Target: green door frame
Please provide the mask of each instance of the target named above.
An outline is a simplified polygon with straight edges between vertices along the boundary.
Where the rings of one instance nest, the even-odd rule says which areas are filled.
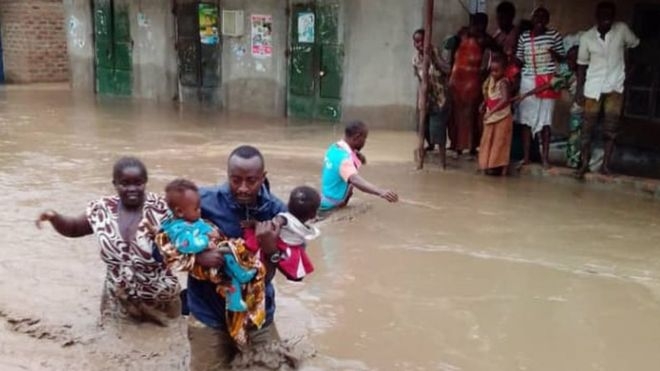
[[[315,0],[302,1],[294,0],[288,5],[287,12],[289,18],[288,45],[287,53],[288,61],[287,86],[287,116],[306,119],[315,119],[336,122],[341,120],[342,111],[341,106],[341,96],[343,80],[343,39],[339,25],[340,9],[338,0]],[[309,20],[313,17],[313,32],[299,35],[299,21],[302,17]]]
[[[133,44],[130,33],[130,22],[128,4],[116,7],[114,0],[91,0],[93,25],[95,92],[101,95],[115,95],[130,96],[132,92],[132,52]]]

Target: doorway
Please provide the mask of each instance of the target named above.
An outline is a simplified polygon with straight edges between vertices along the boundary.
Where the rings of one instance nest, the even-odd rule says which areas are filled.
[[[218,101],[217,92],[221,82],[220,73],[221,38],[219,28],[219,2],[213,1],[177,0],[175,9],[176,21],[176,47],[178,56],[180,101],[196,100],[201,102],[212,101]]]
[[[93,0],[95,63],[95,88],[98,95],[116,95],[129,96],[132,92],[132,40],[130,34],[130,21],[128,4],[118,5],[112,0]]]
[[[336,122],[340,120],[342,115],[341,96],[343,77],[343,39],[339,19],[340,6],[337,1],[309,2],[292,4],[289,13],[290,17],[289,46],[289,70],[287,96],[287,115],[291,117],[309,119],[316,119]]]

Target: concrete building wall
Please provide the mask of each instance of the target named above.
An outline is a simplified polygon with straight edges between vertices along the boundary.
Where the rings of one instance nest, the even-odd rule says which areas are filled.
[[[7,81],[20,83],[65,81],[69,79],[69,66],[65,33],[62,0],[0,0],[0,18],[5,76]]]
[[[377,127],[406,128],[414,127],[417,82],[412,73],[411,62],[413,51],[410,34],[422,25],[424,0],[340,0],[341,8],[340,26],[344,43],[343,120],[360,118]],[[221,46],[221,84],[218,90],[219,103],[228,110],[280,116],[286,113],[287,76],[288,62],[285,52],[287,48],[289,20],[286,11],[287,5],[299,0],[222,0],[219,5],[226,10],[244,10],[245,35],[238,37],[223,36]],[[172,3],[159,0],[114,0],[119,3],[130,4],[131,33],[133,41],[133,96],[161,100],[172,99],[178,95],[178,58],[176,50],[175,19],[171,11]],[[66,32],[72,73],[72,84],[77,91],[94,92],[94,54],[92,9],[88,0],[64,0]],[[559,0],[546,3],[552,15],[550,23],[562,33],[570,33],[590,27],[593,22],[593,10],[598,0]],[[435,0],[435,7],[433,41],[437,45],[468,22],[468,14],[459,1]],[[273,56],[266,58],[256,58],[251,55],[250,30],[250,18],[251,14],[266,14],[273,16]],[[528,17],[535,4],[533,0],[513,0],[518,8],[519,18]],[[620,0],[620,19],[631,21],[632,4]],[[491,29],[495,28],[495,8],[500,1],[488,1]],[[562,128],[565,107],[559,107],[557,121]],[[186,102],[196,100],[196,94],[183,94]],[[16,3],[9,0],[0,0],[0,3]]]
[[[223,0],[220,7],[225,10],[244,10],[245,32],[243,36],[237,37],[223,36],[222,67],[222,101],[225,108],[233,111],[248,112],[276,116],[283,116],[286,111],[287,61],[285,52],[287,47],[288,23],[286,12],[287,5],[285,1],[277,0]],[[269,15],[273,16],[272,31],[273,56],[265,58],[256,58],[252,56],[250,35],[251,17],[253,15]]]
[[[141,98],[160,100],[171,100],[177,98],[178,72],[178,58],[175,47],[176,38],[175,33],[175,21],[171,7],[171,3],[160,0],[143,0],[139,1],[127,0],[114,0],[130,4],[129,8],[131,36],[133,43],[133,96]]]
[[[94,57],[93,28],[91,2],[82,0],[64,0],[64,18],[67,29],[66,36],[71,76],[70,83],[74,92],[81,94],[90,94],[94,92]]]
[[[422,24],[422,0],[409,0],[405,1],[393,0],[344,0],[344,9],[345,75],[343,89],[344,120],[361,119],[376,127],[408,128],[414,127],[415,101],[417,85],[411,66],[413,51],[411,43],[411,33]]]
[[[171,100],[177,96],[177,56],[175,48],[175,26],[170,4],[159,0],[142,0],[137,2],[130,0],[115,0],[116,6],[128,5],[129,9],[131,39],[133,43],[132,55],[133,65],[132,76],[133,80],[132,97],[160,100]],[[94,58],[95,54],[93,12],[91,1],[85,0],[64,0],[64,18],[67,24],[67,40],[71,70],[71,83],[75,92],[90,93],[95,92]]]

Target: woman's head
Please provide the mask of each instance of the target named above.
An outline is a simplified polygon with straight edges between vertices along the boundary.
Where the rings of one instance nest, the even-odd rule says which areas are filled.
[[[146,184],[148,180],[148,175],[146,167],[142,161],[134,157],[123,157],[116,162],[113,168],[113,184],[115,188],[123,206],[130,209],[142,207],[145,197]]]
[[[194,222],[201,218],[201,203],[198,188],[193,182],[185,179],[177,179],[167,184],[165,191],[166,201],[172,213],[176,218],[183,219],[188,222]]]
[[[532,15],[533,30],[535,34],[544,33],[550,20],[550,13],[546,8],[542,7],[537,7],[534,11]]]
[[[469,30],[472,34],[476,34],[480,35],[485,33],[487,29],[489,20],[488,15],[484,13],[477,13],[470,16],[470,25]]]
[[[315,218],[320,205],[321,199],[319,193],[314,188],[306,186],[301,186],[296,188],[291,192],[288,205],[288,209],[291,214],[297,218],[300,222],[305,223],[310,220]]]

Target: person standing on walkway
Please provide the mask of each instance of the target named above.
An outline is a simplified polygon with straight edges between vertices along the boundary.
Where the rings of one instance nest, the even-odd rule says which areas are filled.
[[[346,206],[352,196],[354,188],[369,194],[375,195],[391,203],[398,201],[398,195],[393,191],[382,189],[370,183],[358,174],[358,170],[362,164],[366,164],[366,159],[361,151],[366,143],[369,128],[361,121],[353,121],[346,125],[343,139],[330,145],[325,155],[321,179],[321,193],[322,197],[320,210],[325,212]]]
[[[580,179],[588,172],[591,150],[592,132],[601,114],[603,118],[603,132],[605,143],[603,164],[600,170],[602,174],[610,174],[610,163],[619,129],[624,98],[623,94],[626,77],[626,49],[638,47],[640,40],[624,22],[615,22],[616,8],[615,4],[609,1],[605,1],[598,4],[596,10],[596,25],[584,34],[581,38],[578,56],[578,86],[577,101],[585,110],[585,119],[582,130],[582,138],[581,163],[577,175]]]
[[[479,108],[482,101],[482,82],[484,82],[486,65],[484,56],[485,50],[495,48],[495,42],[486,32],[489,17],[481,12],[470,16],[470,26],[462,29],[451,44],[455,49],[453,60],[453,66],[449,82],[449,87],[452,105],[452,117],[449,127],[449,134],[452,148],[460,155],[464,150],[470,150],[471,155],[476,155],[476,150],[479,144],[481,131],[479,116]]]
[[[493,38],[501,50],[506,55],[511,51],[515,53],[519,36],[519,29],[514,23],[516,15],[516,9],[513,3],[507,1],[503,1],[497,6],[496,10],[498,27],[497,31],[493,34]]]
[[[565,52],[561,35],[556,30],[547,28],[551,16],[546,8],[540,7],[533,12],[532,20],[533,26],[532,30],[522,33],[519,38],[517,49],[517,57],[522,64],[522,73],[520,94],[525,94],[550,82],[554,76],[557,69],[558,61],[564,57]],[[560,98],[560,93],[553,90],[545,90],[520,102],[519,109],[520,122],[526,127],[523,133],[524,159],[524,164],[528,164],[530,160],[530,149],[533,136],[541,133],[542,145],[542,161],[545,168],[549,167],[549,144],[551,136],[551,127],[556,99]]]
[[[510,150],[512,137],[513,121],[511,106],[511,89],[509,85],[509,80],[505,75],[506,61],[504,56],[496,55],[491,59],[490,68],[490,75],[483,87],[484,102],[482,107],[484,128],[479,151],[479,169],[489,174],[497,174],[503,176],[507,174],[510,157]]]
[[[442,57],[439,51],[436,47],[432,47],[430,52],[431,60],[428,73],[429,80],[426,103],[427,104],[426,131],[425,135],[429,145],[428,150],[434,150],[436,145],[439,146],[441,163],[444,169],[446,166],[446,153],[447,123],[449,119],[450,110],[450,106],[446,90],[446,81],[451,67]],[[412,59],[414,73],[420,82],[419,87],[421,88],[423,69],[424,52],[423,48],[424,44],[425,33],[425,29],[418,29],[413,35],[413,43],[416,51]]]

